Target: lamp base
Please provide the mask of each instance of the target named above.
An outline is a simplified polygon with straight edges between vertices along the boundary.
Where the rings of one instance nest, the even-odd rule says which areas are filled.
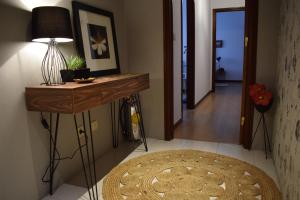
[[[62,79],[61,76],[60,71],[68,68],[67,67],[66,61],[63,55],[57,46],[57,41],[56,43],[55,39],[51,39],[51,40],[48,45],[48,49],[44,58],[42,62],[42,66],[41,69],[44,82],[45,85],[50,86],[57,86],[65,84]]]

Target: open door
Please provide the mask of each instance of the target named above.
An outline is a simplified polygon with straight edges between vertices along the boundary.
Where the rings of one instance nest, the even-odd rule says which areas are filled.
[[[174,137],[174,100],[174,86],[173,80],[174,82],[173,71],[174,71],[173,66],[173,29],[173,9],[172,0],[163,0],[163,11],[164,41],[164,124],[165,140],[172,140]]]
[[[195,107],[195,5],[194,0],[188,0],[186,1],[187,5],[187,109],[194,109]]]
[[[254,83],[255,83],[256,79],[256,69],[257,47],[257,42],[258,20],[258,0],[246,0],[245,11],[246,18],[245,27],[245,49],[244,62],[243,89],[242,100],[241,123],[241,129],[240,142],[245,148],[250,149],[251,147],[251,142],[253,127],[254,108],[249,95],[249,86]]]

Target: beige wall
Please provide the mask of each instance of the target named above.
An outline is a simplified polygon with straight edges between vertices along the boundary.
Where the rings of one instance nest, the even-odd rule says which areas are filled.
[[[42,83],[40,68],[41,62],[46,50],[46,45],[34,43],[30,42],[30,24],[32,3],[37,1],[15,0],[0,3],[0,23],[2,28],[0,32],[0,89],[1,93],[0,104],[1,111],[0,114],[0,157],[1,161],[0,168],[0,199],[19,200],[37,200],[48,192],[48,185],[41,183],[41,177],[48,164],[48,137],[47,132],[43,129],[39,123],[39,113],[27,112],[25,105],[24,91],[26,86]],[[124,16],[123,1],[117,0],[90,0],[85,2],[114,12],[115,14],[117,32],[120,55],[121,66],[123,70],[127,71],[127,48]],[[95,136],[96,148],[96,154],[98,158],[101,155],[112,148],[111,139],[109,115],[109,106],[103,106],[92,111],[92,115],[93,119],[97,119],[100,127]],[[63,155],[70,155],[76,146],[75,131],[73,127],[73,121],[71,116],[63,115],[61,119],[58,147]],[[56,186],[64,180],[66,180],[81,168],[78,155],[73,161],[66,161],[61,163],[57,172]],[[38,1],[39,5],[57,5],[71,8],[71,0],[61,2],[57,1]],[[73,54],[75,50],[73,44],[69,44],[61,47],[65,55]]]
[[[133,72],[150,73],[150,89],[142,93],[141,94],[142,106],[144,114],[144,119],[147,136],[160,139],[164,139],[164,75],[163,30],[163,2],[160,0],[125,0],[125,8],[127,24],[128,58],[128,68],[129,72]]]
[[[195,103],[198,103],[211,89],[212,84],[211,83],[211,43],[211,17],[210,0],[203,0],[199,1],[195,0]]]
[[[275,92],[275,84],[277,81],[276,77],[277,59],[277,53],[278,45],[277,45],[280,23],[279,24],[280,16],[279,8],[280,6],[280,0],[266,0],[262,1],[259,1],[259,12],[258,35],[257,60],[257,82],[265,84],[271,91]],[[263,134],[261,127],[253,144],[253,149],[264,149],[263,138]],[[274,108],[267,113],[267,119],[269,132],[271,136],[273,131],[272,127],[273,115]],[[254,129],[255,129],[259,119],[259,114],[255,111],[254,122]]]
[[[173,23],[174,41],[173,46],[174,44],[174,124],[175,124],[181,119],[182,115],[182,68],[182,62],[181,47],[182,43],[181,30],[181,0],[173,0]]]
[[[274,106],[274,122],[273,131],[274,129],[273,142],[274,148],[273,155],[275,162],[275,166],[278,173],[280,185],[284,200],[300,200],[300,117],[299,113],[300,103],[300,61],[299,63],[300,55],[299,39],[300,37],[300,25],[299,21],[300,15],[300,1],[296,0],[291,0],[289,1],[282,1],[281,9],[279,44],[276,83],[274,84],[275,98],[276,98]]]

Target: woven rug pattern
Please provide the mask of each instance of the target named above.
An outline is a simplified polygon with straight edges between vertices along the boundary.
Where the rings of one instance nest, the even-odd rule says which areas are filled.
[[[135,158],[116,167],[110,172],[104,181],[103,191],[103,196],[104,200],[281,200],[280,193],[272,179],[259,169],[245,162],[232,158],[212,153],[190,150],[177,150],[173,151],[158,152]]]

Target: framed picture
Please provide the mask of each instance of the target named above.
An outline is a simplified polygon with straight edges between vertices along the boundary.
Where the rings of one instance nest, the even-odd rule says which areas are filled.
[[[120,68],[118,52],[116,35],[114,21],[113,13],[97,8],[74,1],[72,3],[74,20],[76,41],[78,51],[79,55],[85,58],[87,67],[91,69],[92,76],[102,76],[120,73]]]
[[[223,40],[216,40],[216,48],[222,48],[223,46]]]

